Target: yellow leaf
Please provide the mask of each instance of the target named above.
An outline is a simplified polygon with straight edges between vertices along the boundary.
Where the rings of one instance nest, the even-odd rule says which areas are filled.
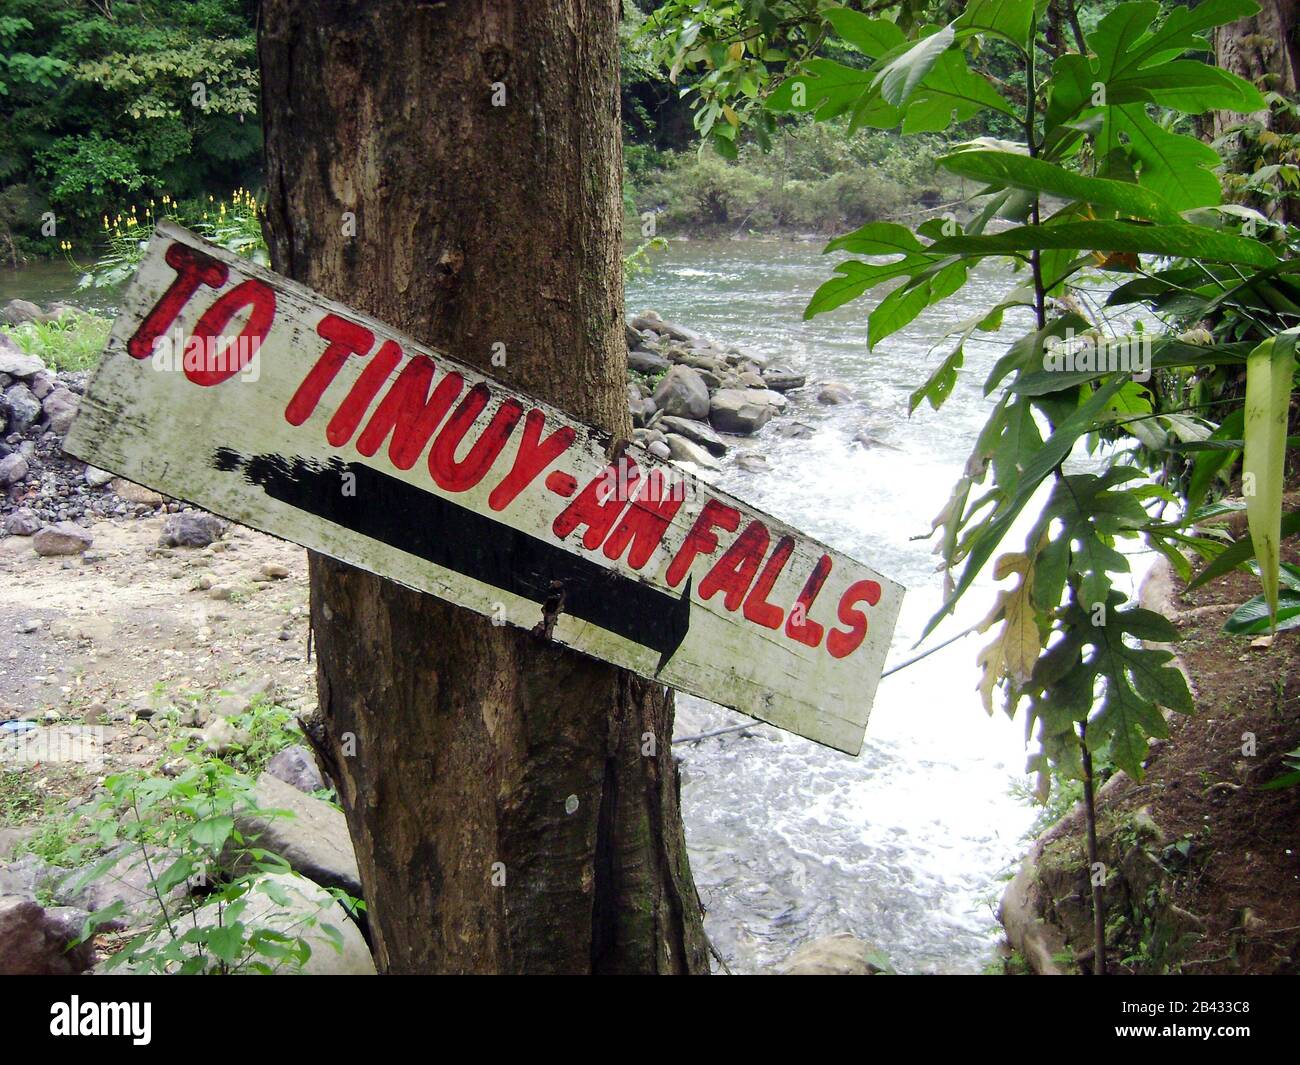
[[[735,111],[728,105],[723,105],[722,110],[723,115],[731,126],[738,128],[740,123],[739,117]]]
[[[738,61],[743,57],[745,50],[745,45],[743,41],[739,41],[732,44],[728,49],[727,56],[733,61]]]

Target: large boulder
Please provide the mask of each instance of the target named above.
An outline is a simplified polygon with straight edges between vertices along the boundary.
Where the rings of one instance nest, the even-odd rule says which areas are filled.
[[[27,853],[0,867],[0,895],[11,896],[22,896],[35,899],[38,893],[51,889],[67,871],[49,865],[35,854]]]
[[[629,368],[641,374],[652,375],[660,373],[668,369],[671,365],[670,361],[660,354],[641,349],[634,349],[629,352],[628,359]]]
[[[853,398],[853,393],[850,387],[842,382],[828,381],[821,384],[817,397],[817,401],[822,404],[831,406],[849,404]]]
[[[711,396],[709,419],[714,428],[720,431],[739,434],[749,434],[757,431],[785,407],[787,401],[778,392],[762,389],[720,389]]]
[[[657,409],[668,415],[700,420],[709,416],[710,408],[709,390],[700,374],[689,367],[677,365],[668,370],[656,388],[652,398]]]
[[[248,845],[278,854],[297,872],[323,886],[340,888],[356,897],[361,894],[359,871],[344,816],[336,807],[300,791],[292,785],[264,772],[253,787],[252,798],[257,810],[245,810],[236,814],[236,824]]]
[[[727,452],[728,446],[708,423],[670,416],[664,416],[657,425],[666,433],[675,433],[701,446],[716,457],[721,457]]]
[[[30,378],[45,370],[45,365],[39,357],[24,353],[9,336],[0,332],[0,373],[13,378]]]
[[[329,893],[311,881],[291,874],[269,874],[255,880],[246,896],[247,905],[240,917],[246,938],[259,930],[268,930],[305,941],[311,949],[310,957],[301,967],[288,970],[303,975],[376,975],[374,962],[363,936],[346,911]],[[186,926],[210,927],[219,923],[218,903],[212,902],[199,907],[186,920]],[[149,945],[161,945],[165,940],[166,932],[154,936]],[[337,942],[323,926],[334,929],[342,942]],[[235,973],[245,973],[248,969],[237,962]],[[190,955],[194,949],[186,944],[182,951]],[[114,971],[132,973],[128,966]]]
[[[69,389],[61,385],[52,390],[44,399],[42,404],[45,417],[49,420],[49,428],[58,435],[66,435],[78,411],[79,401],[77,396]]]
[[[159,542],[163,547],[205,547],[222,537],[227,529],[227,524],[215,515],[202,511],[186,511],[169,515],[164,523]]]
[[[704,448],[683,436],[673,433],[668,433],[666,440],[671,458],[680,462],[688,462],[707,469],[720,469],[719,463]]]
[[[15,976],[62,976],[79,974],[89,969],[93,961],[93,946],[89,943],[73,945],[80,935],[82,924],[86,916],[84,911],[60,907],[46,909],[31,899],[21,896],[0,896],[0,975]]]
[[[8,301],[0,310],[0,318],[7,324],[17,326],[29,322],[42,320],[43,315],[40,307],[29,301],[15,298]]]
[[[779,971],[784,975],[874,975],[893,972],[888,956],[873,945],[846,932],[823,937],[803,944],[784,962]]]
[[[803,387],[806,382],[806,376],[795,372],[776,369],[769,369],[762,372],[761,376],[766,388],[776,391],[784,392]]]
[[[20,507],[10,512],[4,519],[3,528],[7,534],[17,536],[30,536],[40,529],[43,524],[42,520],[32,508]]]
[[[72,522],[62,521],[44,527],[35,532],[32,537],[32,545],[38,555],[48,556],[73,555],[85,552],[93,543],[93,536],[89,531]]]
[[[0,459],[0,487],[5,487],[18,482],[28,475],[29,465],[26,455],[16,451]]]
[[[155,847],[129,843],[121,845],[96,863],[105,866],[98,876],[90,878],[90,869],[77,870],[67,875],[52,889],[53,898],[59,903],[92,912],[106,909],[118,902],[122,903],[123,915],[104,927],[113,928],[139,927],[153,924],[162,914],[155,883],[179,858],[178,854]],[[190,886],[183,882],[174,886],[164,897],[168,914],[174,914],[183,910]]]
[[[300,745],[293,745],[280,751],[268,762],[266,772],[273,777],[307,794],[324,789],[326,785],[313,756],[306,748]]]
[[[24,383],[13,383],[3,392],[3,404],[7,414],[9,432],[23,433],[41,418],[42,404]]]

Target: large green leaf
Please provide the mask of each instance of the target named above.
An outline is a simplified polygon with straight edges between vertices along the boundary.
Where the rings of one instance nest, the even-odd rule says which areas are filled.
[[[884,65],[876,74],[874,84],[887,102],[899,107],[904,106],[943,55],[954,44],[955,32],[952,26],[946,26],[919,40],[910,48]]]
[[[850,259],[835,266],[836,275],[819,286],[804,311],[805,320],[832,310],[856,298],[885,281],[913,274],[931,263],[934,259],[919,257],[908,257],[890,263],[877,265]]]
[[[862,13],[845,8],[833,8],[825,12],[824,16],[834,29],[836,34],[853,45],[869,57],[878,58],[901,45],[907,38],[895,22],[885,19],[874,19]]]
[[[952,592],[939,610],[928,622],[921,637],[928,635],[941,620],[947,616],[1001,543],[1013,524],[1040,484],[1069,454],[1080,437],[1091,430],[1096,419],[1125,381],[1117,378],[1104,384],[1056,427],[1050,437],[1028,457],[1013,495],[1003,502],[996,513],[970,545],[965,564]]]
[[[1252,560],[1255,556],[1255,547],[1251,537],[1247,535],[1236,541],[1215,556],[1213,560],[1196,575],[1188,586],[1189,590],[1194,589]],[[1294,511],[1282,516],[1280,524],[1280,536],[1284,537],[1300,533],[1300,511]]]
[[[1283,489],[1288,419],[1296,359],[1296,345],[1300,330],[1292,330],[1262,342],[1247,358],[1242,476],[1250,533],[1260,568],[1265,597],[1272,617],[1277,615]]]
[[[1277,262],[1277,256],[1260,242],[1198,226],[1184,225],[1142,225],[1119,221],[1091,221],[1038,226],[1021,226],[995,234],[959,235],[938,240],[926,250],[935,253],[967,252],[982,255],[1026,253],[1033,249],[1060,248],[1159,255],[1167,257],[1194,257],[1208,260],[1255,266],[1270,266]]]
[[[1162,223],[1177,225],[1183,223],[1179,214],[1154,192],[1132,183],[1085,176],[1045,161],[1022,154],[981,150],[967,150],[949,154],[939,158],[939,163],[953,173],[990,184],[1030,190],[1105,207],[1131,217]]]
[[[1255,635],[1272,631],[1284,631],[1300,627],[1300,592],[1289,589],[1279,590],[1276,614],[1276,625],[1274,626],[1268,602],[1264,595],[1257,595],[1238,608],[1223,625],[1224,631],[1236,635]]]
[[[959,39],[976,34],[992,34],[1018,46],[1022,52],[1029,48],[1035,14],[1035,0],[972,0],[966,4],[963,12],[953,24]]]

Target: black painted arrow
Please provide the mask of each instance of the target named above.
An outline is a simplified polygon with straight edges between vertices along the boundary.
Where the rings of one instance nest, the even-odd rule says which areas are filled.
[[[690,622],[690,578],[679,599],[460,505],[363,464],[331,459],[328,464],[273,454],[246,456],[224,447],[215,451],[213,467],[229,473],[241,468],[247,482],[261,487],[268,496],[342,527],[491,586],[543,605],[560,602],[562,611],[660,653],[657,674],[684,641]],[[342,490],[349,474],[356,492]]]

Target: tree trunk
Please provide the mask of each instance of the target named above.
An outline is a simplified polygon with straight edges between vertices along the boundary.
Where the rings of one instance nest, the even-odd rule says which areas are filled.
[[[259,41],[267,160],[268,236],[274,268],[621,437],[631,432],[625,397],[616,0],[357,0],[263,0]],[[358,858],[377,966],[383,972],[708,972],[707,947],[685,850],[677,774],[671,755],[673,697],[663,687],[321,556],[311,557],[311,619],[318,658],[320,749],[334,776]],[[506,366],[491,365],[494,346],[504,344]]]
[[[1219,27],[1214,34],[1215,61],[1217,66],[1256,84],[1264,91],[1274,91],[1294,101],[1300,91],[1300,14],[1295,0],[1259,0],[1261,7],[1259,14]],[[1286,134],[1300,134],[1300,125],[1292,116],[1264,111],[1254,116],[1267,129]],[[1292,197],[1278,198],[1281,220],[1291,223],[1300,222],[1300,204]],[[1214,114],[1213,137],[1222,136],[1226,129],[1240,122],[1241,116],[1221,112]]]

